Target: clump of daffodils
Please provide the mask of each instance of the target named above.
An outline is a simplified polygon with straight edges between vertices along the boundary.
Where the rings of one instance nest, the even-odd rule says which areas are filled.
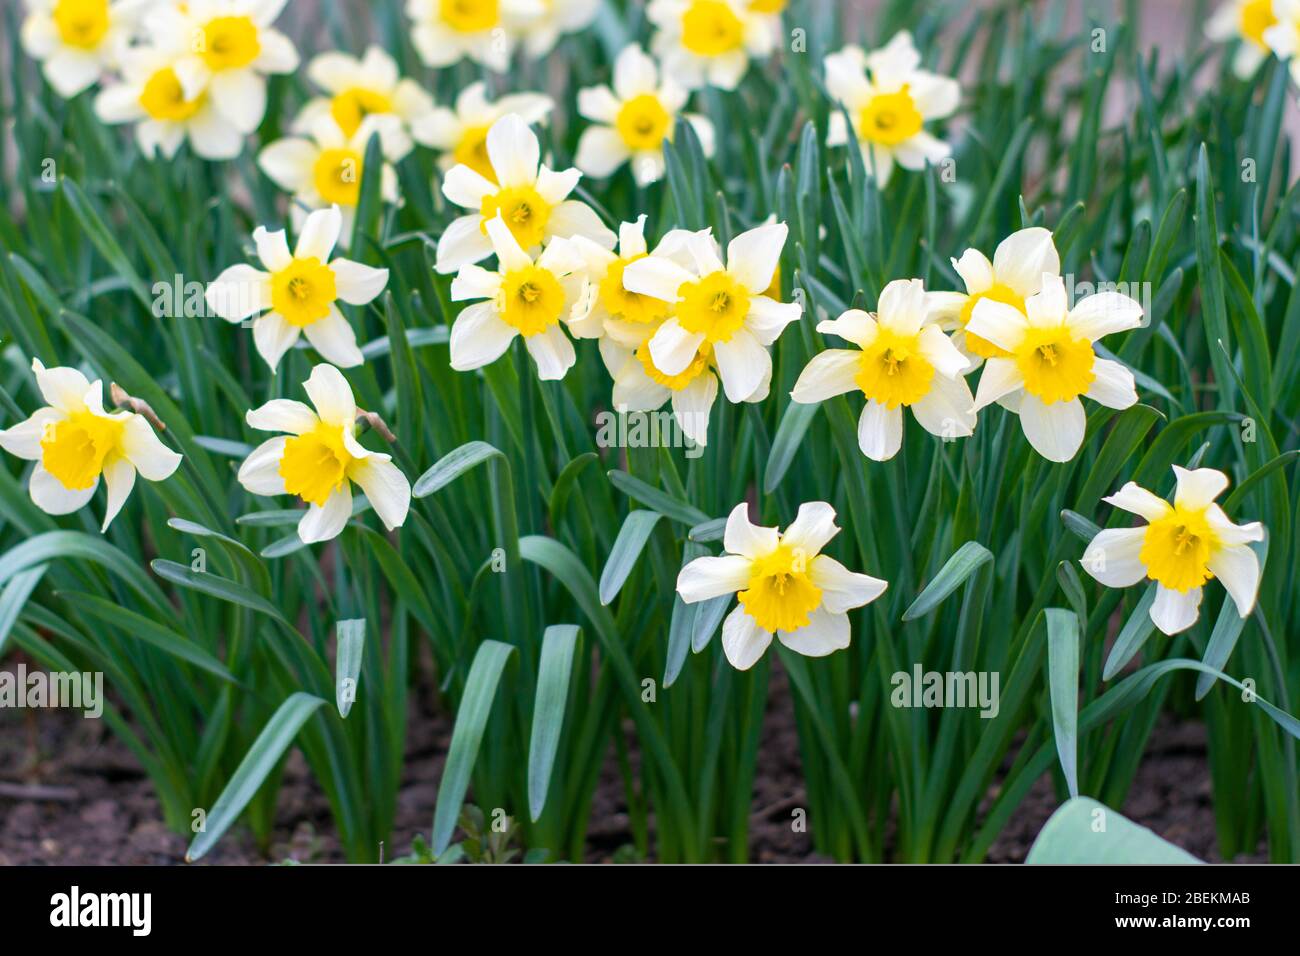
[[[751,668],[762,656],[775,636],[784,646],[802,655],[820,657],[850,646],[850,625],[846,612],[874,601],[887,589],[887,581],[851,571],[821,551],[841,529],[835,524],[835,510],[825,502],[803,503],[794,522],[782,533],[778,528],[755,526],[749,521],[746,504],[741,503],[729,514],[724,535],[724,556],[698,558],[686,565],[677,576],[677,592],[687,604],[735,593],[739,602],[723,624],[722,647],[730,664],[741,671]]]
[[[656,27],[651,49],[661,59],[665,73],[690,90],[710,86],[733,91],[747,72],[752,58],[765,58],[773,52],[777,42],[777,32],[772,27],[771,3],[751,3],[747,0],[651,0],[645,14]]]
[[[537,57],[549,52],[562,34],[578,31],[589,25],[599,10],[599,0],[407,0],[406,12],[412,23],[412,41],[424,64],[437,68],[445,67],[467,58],[498,72],[505,72],[515,47],[522,45],[530,56]]]
[[[284,230],[271,231],[259,226],[252,235],[265,272],[244,263],[228,267],[208,287],[204,296],[215,314],[230,322],[243,322],[251,318],[255,347],[274,373],[287,350],[303,335],[322,357],[336,366],[351,367],[364,362],[353,329],[336,304],[365,305],[377,297],[387,284],[389,270],[373,268],[345,258],[331,258],[342,228],[342,216],[337,205],[308,214],[292,254]]]
[[[1131,481],[1104,501],[1139,516],[1148,523],[1143,527],[1105,529],[1093,538],[1080,564],[1104,586],[1126,588],[1148,578],[1156,583],[1156,596],[1150,608],[1150,618],[1164,634],[1177,634],[1197,622],[1205,584],[1214,577],[1220,579],[1243,619],[1250,614],[1256,599],[1260,577],[1259,560],[1249,543],[1264,540],[1264,528],[1258,521],[1240,526],[1231,522],[1215,500],[1228,487],[1228,477],[1221,472],[1207,468],[1187,470],[1174,465],[1177,486],[1172,504]]]
[[[408,514],[411,494],[409,481],[386,454],[370,451],[357,441],[359,413],[351,389],[340,371],[329,365],[316,365],[304,385],[312,406],[294,400],[275,399],[247,413],[246,422],[252,429],[285,433],[258,445],[239,468],[238,481],[249,493],[260,496],[295,495],[308,505],[296,529],[305,544],[329,540],[341,533],[353,513],[352,484],[359,487],[387,530],[402,526]]]
[[[629,162],[637,183],[645,186],[662,178],[665,167],[663,142],[672,138],[677,117],[681,115],[691,123],[705,156],[712,157],[714,148],[714,129],[708,119],[698,114],[681,114],[689,93],[666,72],[661,76],[656,63],[635,43],[624,48],[615,61],[612,86],[585,88],[578,92],[578,111],[595,124],[584,131],[579,141],[575,163],[585,174],[598,178],[607,177]]]
[[[585,236],[607,248],[612,248],[617,238],[588,204],[568,198],[582,176],[577,168],[557,172],[540,163],[540,142],[523,118],[510,113],[493,124],[486,138],[486,150],[493,177],[486,177],[463,163],[447,171],[441,191],[452,204],[473,211],[452,221],[438,240],[435,269],[442,274],[457,272],[465,265],[478,262],[493,254],[493,244],[488,235],[488,224],[499,216],[520,247],[532,254],[555,237]]]
[[[28,485],[32,501],[47,514],[62,515],[77,511],[88,503],[102,479],[108,494],[101,530],[105,532],[133,489],[137,473],[150,481],[163,481],[178,469],[182,456],[163,445],[144,415],[132,411],[108,412],[103,408],[102,381],[89,382],[79,370],[68,367],[47,368],[36,358],[31,365],[40,392],[48,405],[37,410],[26,420],[0,432],[0,447],[22,459],[35,462]]]
[[[909,408],[917,422],[929,432],[946,440],[971,436],[976,423],[972,395],[964,377],[970,362],[930,318],[927,296],[920,279],[891,281],[881,293],[876,315],[850,309],[837,319],[819,323],[818,331],[836,335],[856,345],[857,349],[829,349],[815,355],[801,374],[791,394],[793,401],[810,404],[858,390],[867,398],[858,425],[859,446],[866,457],[879,462],[893,458],[900,449],[904,430],[903,408]]]
[[[976,393],[975,411],[995,402],[1018,415],[1026,438],[1041,456],[1057,463],[1071,460],[1078,451],[1085,435],[1086,415],[1080,398],[1084,396],[1110,408],[1125,409],[1137,402],[1133,373],[1119,362],[1097,357],[1092,343],[1107,335],[1140,326],[1143,312],[1139,303],[1117,292],[1104,292],[1084,298],[1070,309],[1061,276],[1044,276],[1041,292],[1026,299],[1024,311],[993,298],[983,297],[974,308],[966,333],[981,337],[1007,354],[987,360]]]
[[[544,94],[525,92],[503,96],[494,101],[488,98],[485,82],[479,81],[466,86],[457,96],[453,108],[437,107],[411,123],[411,134],[416,141],[438,151],[438,166],[445,171],[457,165],[464,165],[494,183],[495,175],[486,147],[488,130],[501,118],[514,113],[529,125],[543,122],[554,107],[554,101]]]
[[[670,307],[667,315],[644,344],[649,365],[659,376],[678,377],[697,366],[717,368],[727,400],[737,403],[760,400],[767,395],[773,370],[769,349],[788,325],[801,317],[802,307],[796,303],[783,303],[769,295],[789,229],[784,223],[769,223],[740,234],[729,242],[725,256],[710,231],[683,233],[651,255],[633,260],[622,271],[624,289],[660,301]]]
[[[907,31],[896,34],[884,48],[868,53],[853,45],[825,57],[826,87],[835,101],[848,115],[838,109],[832,112],[827,137],[828,146],[846,145],[853,136],[862,152],[865,168],[882,187],[889,181],[895,164],[910,170],[920,170],[951,155],[951,147],[924,128],[925,123],[950,116],[958,106],[961,91],[955,80],[920,69],[921,58]]]
[[[295,120],[291,131],[298,133],[310,133],[321,116],[329,116],[347,138],[353,136],[367,116],[395,117],[407,133],[434,110],[433,98],[414,80],[401,77],[396,61],[382,48],[371,45],[360,58],[341,52],[328,52],[317,55],[307,64],[306,75],[325,95],[310,99]]]
[[[140,14],[149,0],[24,0],[28,11],[20,29],[20,39],[25,53],[41,63],[44,77],[61,97],[70,98],[92,86],[117,65],[133,34]]]
[[[521,336],[542,380],[560,380],[576,362],[576,353],[563,328],[590,299],[585,294],[585,261],[569,239],[552,239],[536,259],[525,250],[499,215],[485,226],[499,267],[495,272],[470,263],[463,266],[451,285],[452,300],[485,300],[466,307],[454,320],[450,334],[451,368],[465,372],[488,364],[500,357],[517,336]]]

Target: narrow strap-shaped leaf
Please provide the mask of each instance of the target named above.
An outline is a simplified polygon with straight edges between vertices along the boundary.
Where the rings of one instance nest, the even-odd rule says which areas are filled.
[[[0,594],[0,653],[1,655],[9,635],[23,608],[32,592],[39,583],[48,568],[48,564],[40,564],[15,574],[8,582]]]
[[[1128,619],[1114,642],[1103,669],[1103,680],[1110,680],[1137,654],[1154,629],[1154,623],[1149,614],[1157,593],[1157,584],[1152,582]]]
[[[955,552],[926,586],[902,616],[902,621],[910,621],[925,615],[936,607],[965,581],[979,566],[992,559],[993,555],[988,549],[974,541],[968,541]]]
[[[611,483],[619,490],[631,498],[673,520],[692,527],[707,522],[710,517],[700,510],[637,478],[623,471],[613,470],[608,473]]]
[[[602,604],[609,605],[617,595],[630,574],[656,525],[663,515],[655,511],[633,510],[627,515],[612,548],[601,575],[599,583],[599,595]]]
[[[536,821],[544,810],[564,720],[574,659],[581,633],[577,625],[552,625],[546,629],[543,636],[529,748],[528,781],[530,819]]]
[[[366,630],[366,619],[339,620],[336,625],[336,703],[340,716],[346,718],[355,700],[358,688]]]
[[[1048,671],[1054,735],[1061,764],[1071,796],[1078,796],[1077,759],[1078,682],[1079,664],[1079,631],[1078,618],[1074,613],[1057,608],[1047,608],[1046,615],[1048,646]]]
[[[791,402],[783,414],[772,443],[764,475],[764,492],[769,495],[779,486],[794,458],[820,405]]]
[[[1049,819],[1033,843],[1025,862],[1029,864],[1197,864],[1201,861],[1115,811],[1090,798],[1076,796],[1060,807]]]
[[[412,495],[417,498],[425,497],[443,488],[462,474],[479,464],[494,457],[504,457],[498,448],[488,443],[481,441],[471,441],[446,454],[417,480],[413,488]]]

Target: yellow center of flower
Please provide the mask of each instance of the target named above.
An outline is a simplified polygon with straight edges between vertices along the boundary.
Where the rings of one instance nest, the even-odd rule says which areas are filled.
[[[673,391],[679,391],[685,388],[698,377],[713,366],[713,346],[707,342],[702,343],[691,363],[681,372],[676,375],[667,375],[658,369],[651,356],[647,340],[634,353],[646,373],[654,382]]]
[[[1089,388],[1095,377],[1093,370],[1095,355],[1090,341],[1085,338],[1074,338],[1063,325],[1050,328],[1030,328],[1024,341],[1014,354],[1014,360],[1024,379],[1026,391],[1048,404],[1072,401]]]
[[[809,577],[806,557],[800,550],[781,543],[772,553],[753,562],[747,589],[738,593],[739,602],[760,627],[769,632],[796,630],[809,624],[809,615],[821,605],[822,592]]]
[[[315,257],[295,259],[288,267],[272,275],[271,280],[272,307],[292,325],[301,328],[325,318],[330,312],[330,306],[337,297],[334,271]]]
[[[486,234],[486,224],[500,214],[519,245],[526,250],[541,245],[545,234],[545,228],[551,213],[551,206],[531,185],[501,189],[496,193],[485,196],[481,205],[482,222],[480,227]]]
[[[440,0],[439,9],[441,18],[446,25],[459,32],[468,33],[485,31],[497,26],[500,20],[499,0]]]
[[[50,426],[41,441],[42,462],[46,470],[69,490],[83,490],[92,486],[101,473],[107,459],[117,451],[124,429],[124,422],[98,416],[87,410],[72,413],[69,417]]]
[[[616,118],[615,128],[627,146],[633,151],[658,150],[671,131],[672,118],[655,94],[645,93],[624,102]]]
[[[935,372],[934,367],[922,353],[918,334],[901,334],[880,326],[875,339],[862,352],[855,381],[866,396],[891,408],[915,403],[928,394]]]
[[[321,422],[311,432],[287,438],[279,465],[279,473],[283,479],[286,491],[312,504],[323,506],[331,493],[342,488],[347,479],[347,471],[354,459],[344,444],[342,427]]]
[[[463,130],[460,140],[453,151],[453,157],[456,163],[463,164],[483,176],[491,182],[496,183],[497,179],[487,151],[487,135],[489,127],[485,125],[468,127]]]
[[[174,70],[170,67],[165,67],[152,74],[146,82],[139,97],[139,104],[153,120],[180,122],[191,117],[201,108],[205,94],[201,93],[192,100],[186,100],[182,86]]]
[[[1268,49],[1263,35],[1266,30],[1278,22],[1274,15],[1272,0],[1248,0],[1240,10],[1240,31],[1243,36],[1262,48]]]
[[[622,283],[626,266],[647,254],[643,253],[638,255],[616,259],[609,267],[599,285],[599,294],[601,303],[612,317],[639,324],[658,323],[668,316],[670,309],[669,304],[659,299],[627,290]]]
[[[1026,308],[1024,298],[1008,286],[995,282],[988,290],[969,296],[962,308],[959,319],[963,328],[968,324],[979,301],[986,298],[1015,308],[1023,314]],[[982,358],[1006,357],[1010,354],[988,340],[967,331],[966,336],[966,345],[969,351]]]
[[[202,56],[208,67],[214,71],[245,67],[259,56],[261,47],[257,26],[249,16],[221,16],[211,20],[203,27]]]
[[[682,19],[682,44],[689,52],[705,57],[721,55],[740,48],[743,44],[744,26],[730,5],[722,0],[695,0],[684,13]]]
[[[354,135],[366,116],[373,114],[384,114],[393,112],[393,104],[390,98],[382,92],[356,87],[341,92],[332,99],[330,113],[346,137],[350,138]]]
[[[676,315],[681,326],[690,333],[703,334],[710,343],[727,342],[742,326],[749,312],[751,296],[748,290],[725,272],[718,271],[699,280],[685,283],[677,290],[681,301],[676,304]]]
[[[534,264],[506,273],[502,280],[499,308],[502,319],[526,337],[542,333],[559,321],[565,305],[565,294],[560,282],[552,272]]]
[[[110,26],[108,0],[58,0],[52,11],[52,17],[62,41],[65,45],[88,50],[95,49],[103,39]]]
[[[778,14],[784,11],[787,4],[787,0],[750,0],[749,9],[755,12],[765,14]]]
[[[342,206],[354,206],[358,203],[363,167],[363,158],[357,151],[347,148],[332,148],[321,151],[313,166],[313,179],[317,191],[326,203],[336,203]]]
[[[859,137],[863,140],[887,146],[895,146],[906,141],[921,131],[923,118],[910,94],[908,85],[904,85],[898,92],[877,94],[862,108],[859,117]]]
[[[1202,585],[1214,576],[1207,565],[1220,542],[1206,518],[1206,508],[1192,509],[1173,506],[1165,516],[1151,522],[1146,530],[1138,559],[1147,567],[1147,577],[1170,589],[1184,593]]]

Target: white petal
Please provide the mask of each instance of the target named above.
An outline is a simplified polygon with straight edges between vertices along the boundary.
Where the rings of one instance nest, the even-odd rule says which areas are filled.
[[[164,445],[146,419],[142,415],[132,414],[124,422],[121,444],[123,454],[145,479],[151,481],[161,481],[171,476],[178,468],[183,456]]]
[[[295,194],[303,192],[313,185],[313,166],[320,152],[320,148],[306,138],[282,138],[266,146],[258,155],[257,163],[264,173],[281,188]]]
[[[862,310],[854,309],[845,312],[833,320],[825,320],[818,323],[817,330],[824,334],[833,334],[864,348],[870,345],[878,335],[878,325],[874,317]]]
[[[367,499],[385,527],[390,531],[403,525],[408,513],[411,497],[411,487],[407,478],[386,455],[371,454],[363,460],[354,464],[349,468],[348,477],[361,487]]]
[[[533,185],[537,177],[540,153],[538,139],[526,123],[518,115],[510,114],[495,122],[487,134],[486,150],[499,184],[504,188]]]
[[[263,431],[276,431],[299,435],[312,430],[320,423],[315,412],[307,405],[298,401],[286,399],[274,399],[257,408],[246,413],[245,419],[249,427]]]
[[[1142,306],[1131,298],[1114,291],[1106,291],[1081,299],[1069,313],[1068,324],[1072,331],[1093,341],[1112,333],[1140,327],[1143,314]]]
[[[946,440],[972,435],[977,419],[972,409],[973,399],[970,389],[964,378],[948,378],[938,374],[933,380],[929,392],[910,407],[917,422],[931,434]]]
[[[288,245],[286,232],[282,230],[271,231],[260,225],[254,230],[253,237],[259,257],[264,267],[272,273],[280,272],[292,264],[293,258]]]
[[[1080,561],[1083,568],[1100,583],[1109,587],[1123,588],[1131,586],[1146,578],[1146,567],[1139,559],[1147,529],[1140,528],[1113,528],[1103,530],[1092,539]]]
[[[805,560],[811,561],[834,536],[841,530],[835,523],[836,512],[827,502],[816,501],[802,504],[795,519],[782,535],[781,542],[801,551]]]
[[[927,132],[922,130],[894,148],[894,156],[899,165],[904,168],[917,171],[924,170],[927,165],[936,166],[953,153],[950,145]]]
[[[1042,287],[1039,293],[1031,296],[1026,300],[1026,315],[1030,325],[1041,327],[1060,325],[1068,316],[1068,302],[1063,279],[1059,276],[1044,274],[1042,278]]]
[[[788,228],[785,223],[771,223],[745,232],[732,239],[728,246],[727,259],[727,272],[753,294],[762,294],[769,288],[788,235]]]
[[[64,420],[66,414],[54,408],[46,407],[39,409],[27,419],[12,426],[6,430],[0,431],[0,447],[19,458],[38,462],[44,454],[40,444],[46,436],[48,430],[54,423]]]
[[[91,385],[81,372],[71,367],[59,367],[45,368],[38,359],[33,359],[32,366],[38,388],[46,402],[53,408],[69,413],[81,410],[84,406],[84,397]]]
[[[1230,546],[1265,540],[1264,526],[1258,521],[1240,525],[1232,523],[1218,504],[1211,504],[1206,511],[1206,517],[1222,545]]]
[[[672,260],[660,255],[650,255],[629,264],[623,272],[623,285],[627,290],[672,303],[678,301],[678,291],[683,284],[694,281],[696,276]]]
[[[967,249],[960,258],[951,260],[953,267],[962,279],[968,294],[972,295],[985,292],[994,284],[993,264],[982,253],[975,249]]]
[[[251,69],[222,70],[211,77],[207,91],[216,110],[240,133],[248,134],[254,132],[262,122],[266,107],[266,80]]]
[[[357,414],[355,402],[352,391],[345,378],[339,370],[328,364],[319,364],[314,366],[308,379],[303,386],[321,421],[329,425],[345,425],[354,422]]]
[[[188,122],[184,128],[195,153],[202,158],[216,160],[226,160],[236,158],[243,150],[245,135],[214,108],[206,107],[201,109]]]
[[[546,235],[567,238],[578,236],[585,236],[607,249],[613,249],[617,240],[617,235],[605,225],[596,212],[589,206],[577,200],[567,200],[555,206],[552,210],[546,226]]]
[[[271,496],[287,494],[279,468],[285,451],[286,436],[277,436],[257,446],[241,465],[236,479],[251,494],[262,496]]]
[[[969,367],[969,360],[936,325],[927,325],[920,330],[919,346],[924,356],[941,376],[952,378],[960,376]]]
[[[729,401],[736,403],[747,401],[771,375],[772,363],[770,354],[747,329],[741,328],[727,341],[714,343],[714,354],[724,391]]]
[[[888,588],[888,582],[865,574],[850,571],[838,561],[826,555],[819,555],[809,564],[809,571],[812,581],[822,592],[822,607],[833,613],[842,613],[869,603],[879,597]]]
[[[271,307],[271,291],[269,275],[245,263],[226,268],[216,279],[209,283],[204,295],[205,301],[216,315],[229,322],[239,322]]]
[[[32,500],[42,511],[52,515],[61,515],[71,513],[78,510],[89,502],[99,484],[98,476],[88,488],[79,490],[68,490],[60,481],[47,471],[42,463],[38,462],[33,469],[29,486],[29,493]]]
[[[119,457],[105,463],[103,471],[103,478],[107,492],[105,517],[101,526],[101,533],[106,531],[109,525],[119,512],[127,499],[135,483],[136,469],[127,458]]]
[[[311,504],[300,521],[297,528],[300,539],[309,544],[332,539],[342,532],[351,515],[352,505],[352,494],[349,486],[345,483],[341,488],[331,492],[323,507]]]
[[[490,240],[480,227],[481,219],[478,214],[455,218],[438,240],[436,259],[436,271],[441,274],[450,274],[459,271],[463,266],[481,261],[494,253]]]
[[[859,447],[865,456],[876,461],[885,461],[893,458],[900,449],[903,432],[903,420],[901,407],[890,408],[874,399],[869,399],[865,406],[859,420],[858,431]]]
[[[356,367],[364,362],[364,357],[357,345],[356,335],[355,331],[334,303],[330,303],[329,314],[324,318],[312,323],[304,328],[303,332],[311,345],[328,363],[343,368]]]
[[[960,86],[956,80],[923,71],[915,71],[911,76],[909,82],[909,92],[918,110],[926,120],[945,118],[955,112],[960,102]]]
[[[737,605],[724,621],[722,635],[722,647],[729,663],[738,670],[748,670],[760,659],[770,644],[772,637],[771,633],[760,628],[757,623],[745,610],[743,606]]]
[[[800,375],[791,393],[791,399],[802,404],[814,404],[857,389],[856,377],[861,365],[861,351],[854,350],[829,349],[814,355]]]
[[[1013,306],[986,297],[980,299],[976,304],[966,327],[967,331],[986,339],[1006,351],[1015,351],[1023,342],[1028,325],[1025,315]]]
[[[718,557],[707,556],[695,559],[680,570],[675,588],[684,602],[690,604],[743,590],[748,587],[752,566],[750,559],[737,555],[726,555]]]
[[[323,264],[327,263],[338,241],[342,226],[342,217],[337,205],[316,210],[309,214],[300,232],[294,254],[296,258],[306,258],[315,257]]]
[[[1050,231],[1041,227],[1029,227],[1013,233],[1001,242],[995,251],[992,269],[998,283],[1008,286],[1024,298],[1038,293],[1042,288],[1045,275],[1056,276],[1060,270],[1060,260]]]
[[[297,342],[300,334],[300,328],[286,321],[283,316],[276,312],[268,312],[255,321],[253,327],[254,344],[258,352],[274,372],[285,352]]]
[[[1261,573],[1257,555],[1247,544],[1218,548],[1210,557],[1208,568],[1223,584],[1237,606],[1239,614],[1243,619],[1248,616],[1255,604]]]
[[[493,251],[498,259],[500,270],[505,273],[533,265],[533,261],[526,251],[521,247],[499,213],[494,219],[487,221],[485,225]]]
[[[576,168],[571,168],[557,171],[543,165],[539,170],[535,188],[545,201],[554,206],[562,203],[575,188],[582,177],[582,172]]]
[[[330,261],[329,266],[334,273],[338,298],[351,305],[364,305],[375,299],[387,285],[389,274],[388,269],[371,267],[348,259],[341,258]]]
[[[700,445],[706,445],[710,414],[718,393],[718,380],[711,372],[696,376],[686,387],[673,392],[671,398],[672,406],[676,419],[684,434]]]
[[[1024,433],[1029,442],[1039,454],[1050,461],[1065,462],[1073,458],[1082,444],[1086,427],[1086,415],[1079,399],[1047,405],[1034,395],[1026,393],[1022,398],[1019,415]]]
[[[1150,618],[1162,632],[1168,635],[1173,635],[1189,628],[1196,622],[1203,591],[1199,586],[1184,593],[1173,590],[1157,584],[1156,597],[1150,609]]]
[[[684,371],[694,359],[700,346],[705,340],[703,333],[692,333],[685,330],[675,318],[670,318],[664,322],[650,339],[648,345],[653,363],[660,371],[667,375],[677,375]]]
[[[577,167],[584,173],[594,178],[601,179],[609,177],[631,158],[631,150],[621,136],[612,127],[595,125],[588,127],[580,137],[574,161]]]
[[[658,70],[654,59],[645,53],[639,45],[631,44],[624,48],[615,60],[613,76],[613,86],[619,97],[626,100],[642,94],[655,94],[658,83]]]
[[[555,325],[543,332],[525,337],[525,345],[530,355],[537,364],[539,380],[547,381],[560,380],[576,362],[576,353],[571,342],[561,326]]]
[[[459,301],[494,298],[500,289],[502,280],[500,274],[476,265],[471,264],[462,267],[453,280],[450,289],[450,297],[452,301]]]
[[[759,558],[771,553],[779,545],[779,531],[775,528],[752,525],[748,515],[748,504],[741,502],[729,514],[724,533],[724,549],[729,553],[751,559]]]
[[[803,313],[802,306],[796,302],[782,303],[762,294],[751,298],[750,309],[745,321],[745,327],[762,346],[771,346],[788,325],[801,319]]]
[[[499,187],[466,165],[456,165],[446,172],[443,178],[442,191],[445,197],[452,203],[463,208],[476,211],[481,210],[483,198],[497,193]]]
[[[1189,509],[1199,509],[1207,507],[1228,487],[1229,479],[1223,472],[1209,468],[1200,468],[1193,470],[1188,470],[1175,465],[1173,469],[1176,475],[1177,485],[1174,500],[1176,506]]]
[[[616,121],[621,108],[621,101],[607,85],[580,89],[577,95],[577,106],[579,114],[595,123],[611,125]]]
[[[1134,482],[1129,481],[1118,492],[1102,500],[1120,509],[1139,515],[1149,521],[1155,521],[1167,515],[1171,509],[1167,502]]]
[[[1085,394],[1089,398],[1111,408],[1124,409],[1136,404],[1138,397],[1136,392],[1134,376],[1130,370],[1118,362],[1099,358],[1094,360],[1093,369],[1094,379]]]
[[[793,632],[780,631],[777,638],[789,649],[806,656],[821,657],[850,646],[851,632],[848,616],[843,613],[834,613],[823,607],[819,607],[809,615],[809,623]]]
[[[496,313],[492,303],[484,302],[469,306],[460,313],[453,322],[450,338],[451,367],[458,371],[467,371],[487,365],[499,358],[506,350],[517,334],[517,330],[503,321]]]

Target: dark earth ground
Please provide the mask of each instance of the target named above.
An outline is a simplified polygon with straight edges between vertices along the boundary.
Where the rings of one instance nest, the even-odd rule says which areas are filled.
[[[112,737],[103,721],[86,720],[66,711],[0,711],[0,864],[176,864],[182,862],[187,840],[165,828],[149,783],[124,747]],[[1203,725],[1163,719],[1153,734],[1122,813],[1204,860],[1217,861]],[[778,863],[831,862],[813,852],[809,835],[791,829],[791,809],[805,804],[793,710],[786,682],[778,667],[773,674],[751,814],[751,861]],[[332,832],[327,802],[313,783],[302,757],[296,751],[289,761],[280,795],[276,830],[269,855],[258,852],[246,828],[229,831],[203,862],[217,864],[254,864],[292,859],[302,862],[343,862]],[[418,697],[413,697],[406,767],[388,859],[409,853],[414,836],[429,833],[437,787],[451,734],[451,721]],[[587,861],[608,862],[631,842],[622,784],[612,750],[592,808]],[[1020,862],[1058,802],[1048,776],[1037,782],[989,852],[989,862]],[[1237,862],[1263,862],[1263,852]]]

